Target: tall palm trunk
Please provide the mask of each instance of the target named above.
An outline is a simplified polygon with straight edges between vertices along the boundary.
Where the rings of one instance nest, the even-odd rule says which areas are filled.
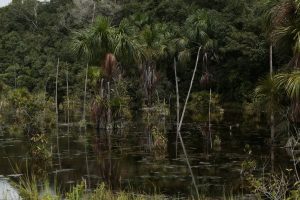
[[[269,50],[269,55],[270,69],[270,75],[272,79],[273,73],[273,49],[272,45],[270,45]]]
[[[58,121],[58,76],[59,70],[60,60],[59,57],[57,62],[56,79],[56,88],[55,97],[56,113],[56,130],[57,148],[57,152],[59,164],[59,168],[61,169],[60,151],[59,144],[59,138]]]
[[[272,108],[270,115],[271,113],[270,117],[270,121],[271,137],[271,141],[272,145],[274,144],[275,136],[275,122],[274,111]],[[269,54],[270,64],[270,76],[272,80],[273,78],[273,48],[271,44],[270,46]]]
[[[274,147],[273,149],[275,138],[275,122],[274,111],[272,107],[270,115],[270,123],[271,139],[271,171],[274,172],[274,158],[275,160],[274,151]],[[270,67],[270,78],[273,79],[273,48],[271,44],[270,47],[269,51]]]
[[[176,157],[177,159],[178,149],[178,135],[179,131],[178,127],[179,128],[180,112],[180,105],[179,100],[180,100],[178,84],[177,71],[177,65],[175,57],[174,59],[174,69],[175,75],[174,73],[175,77],[176,91],[176,113],[177,111],[176,116],[177,116],[176,119]]]

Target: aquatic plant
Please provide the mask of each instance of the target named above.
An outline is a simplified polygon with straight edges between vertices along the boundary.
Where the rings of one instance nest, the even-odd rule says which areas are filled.
[[[156,151],[160,151],[161,153],[165,151],[167,147],[167,139],[165,133],[163,131],[159,130],[157,126],[153,126],[151,131],[153,136],[153,144],[154,148]]]
[[[62,197],[59,191],[59,189],[55,182],[53,187],[49,185],[49,181],[46,180],[44,176],[38,178],[36,175],[32,174],[27,171],[27,173],[20,176],[17,182],[13,182],[13,184],[17,189],[20,195],[23,199],[30,200],[60,200]]]
[[[209,121],[208,117],[209,107],[209,100],[211,103],[211,120],[215,122],[218,122],[222,120],[223,115],[224,111],[221,106],[220,101],[219,95],[213,93],[210,100],[210,93],[206,92],[207,91],[203,91],[201,92],[193,92],[191,95],[191,99],[188,105],[187,110],[188,113],[192,120],[195,121],[200,122]]]

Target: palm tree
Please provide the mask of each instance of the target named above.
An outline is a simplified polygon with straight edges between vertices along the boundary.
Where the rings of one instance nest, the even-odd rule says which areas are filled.
[[[200,81],[201,86],[205,89],[209,89],[210,98],[209,99],[209,120],[208,124],[211,148],[212,148],[211,123],[211,101],[212,89],[213,77],[209,69],[209,61],[216,59],[215,49],[216,45],[216,40],[212,39],[209,34],[213,28],[213,23],[210,19],[206,10],[198,10],[187,18],[185,26],[186,31],[186,35],[187,35],[192,46],[196,44],[202,47],[202,55],[203,60],[202,75]]]
[[[168,51],[166,43],[167,41],[166,35],[167,31],[167,26],[164,24],[158,24],[160,23],[149,26],[145,26],[141,31],[139,36],[139,40],[141,44],[140,46],[143,56],[140,63],[140,67],[142,71],[142,76],[144,91],[146,95],[148,106],[152,105],[152,95],[156,87],[155,87],[158,82],[158,76],[156,66],[158,60],[167,55]]]
[[[292,55],[288,65],[298,70],[300,66],[299,60],[300,56],[300,17],[299,13],[300,5],[300,0],[285,0],[280,2],[275,2],[275,4],[270,11],[267,18],[268,28],[267,32],[269,36],[270,43],[282,51],[291,52]],[[276,84],[279,88],[284,89],[291,101],[292,106],[292,111],[291,115],[293,121],[298,121],[300,118],[300,108],[298,108],[300,104],[298,93],[299,92],[295,90],[300,86],[297,81],[299,74],[297,71],[290,73],[283,73],[276,75],[274,80]],[[270,71],[271,77],[273,72],[272,53],[272,46],[270,48]]]
[[[291,101],[291,117],[292,121],[297,122],[299,122],[300,118],[300,72],[299,70],[295,70],[289,73],[280,73],[274,76],[274,80],[277,87],[279,89],[283,90]]]
[[[112,34],[113,30],[108,19],[103,17],[100,18],[97,18],[95,23],[89,28],[80,32],[75,32],[72,42],[72,49],[76,54],[76,55],[85,59],[87,63],[86,68],[85,78],[84,91],[84,100],[82,121],[85,123],[86,119],[86,102],[87,84],[88,80],[89,62],[95,62],[95,60],[102,60],[106,53],[110,51],[113,42],[113,38]]]
[[[259,82],[254,92],[254,103],[257,109],[265,111],[268,116],[269,121],[270,125],[271,137],[271,142],[273,145],[275,138],[275,118],[274,116],[281,111],[280,100],[280,92],[277,87],[276,84],[277,81],[271,75],[259,80]]]
[[[101,88],[96,93],[99,97],[95,98],[92,107],[95,116],[101,117],[104,110],[106,110],[106,122],[110,123],[111,114],[109,105],[111,88],[114,86],[112,84],[115,79],[120,76],[120,71],[118,68],[119,64],[117,60],[117,57],[124,59],[132,58],[135,60],[139,60],[140,56],[138,49],[138,45],[135,40],[130,37],[129,30],[122,26],[118,28],[113,27],[109,19],[104,17],[98,17],[92,26],[81,32],[75,33],[74,36],[72,46],[74,52],[79,56],[84,58],[89,63],[101,63],[101,68],[103,75],[102,80],[98,80],[98,88]],[[85,86],[85,98],[86,100],[86,90],[88,78],[88,65],[87,63]],[[85,106],[86,104],[85,100],[84,105],[83,120],[85,120]]]
[[[275,45],[278,49],[283,51],[292,52],[292,57],[289,63],[289,65],[295,68],[299,68],[300,48],[300,16],[299,12],[300,4],[299,0],[285,0],[275,4],[268,14],[268,20],[267,18],[268,28],[268,33],[271,43]]]

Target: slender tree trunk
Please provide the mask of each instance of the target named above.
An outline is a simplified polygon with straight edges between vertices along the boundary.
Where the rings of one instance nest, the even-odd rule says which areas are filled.
[[[43,104],[44,102],[43,116],[43,126],[44,130],[46,126],[45,120],[46,122],[46,95],[47,85],[47,81],[46,81],[45,85],[44,88],[45,86],[44,91],[44,98],[43,102],[44,100]]]
[[[199,58],[201,49],[201,47],[199,47],[197,55],[197,57],[193,74],[191,79],[190,86],[188,92],[183,109],[180,120],[178,127],[178,134],[182,147],[185,157],[189,170],[191,174],[193,185],[194,185],[198,200],[200,198],[198,190],[196,183],[195,177],[194,177],[192,169],[190,164],[188,158],[187,152],[182,138],[181,133],[180,131],[182,126],[183,120],[185,113],[187,105],[190,95],[194,80],[195,75],[198,67]]]
[[[178,142],[179,128],[180,112],[180,108],[179,97],[180,99],[179,92],[178,84],[177,69],[177,65],[176,58],[174,58],[174,70],[176,89],[176,157],[177,159],[178,149]]]
[[[69,92],[69,73],[68,68],[67,66],[66,77],[67,93],[67,127],[68,143],[68,153],[70,149],[70,134],[69,136],[70,132],[70,107]]]
[[[56,110],[56,128],[57,150],[59,165],[60,170],[61,168],[60,152],[59,143],[59,137],[58,122],[59,118],[58,120],[58,75],[60,63],[59,57],[57,63],[56,80],[55,100]]]
[[[212,141],[211,126],[211,102],[212,94],[212,90],[210,87],[209,100],[209,129],[210,143],[211,149],[212,147]]]
[[[111,187],[113,183],[112,182],[112,170],[113,172],[112,167],[112,143],[111,138],[112,130],[110,130],[112,129],[108,130],[107,134],[108,140],[109,150],[108,154],[109,164],[109,179],[110,185]]]
[[[58,76],[60,61],[58,57],[57,65],[56,78],[56,87],[55,98],[56,112],[56,124],[58,127]]]
[[[270,47],[269,52],[270,66],[270,75],[272,79],[273,73],[273,48],[271,44]]]
[[[92,20],[92,24],[94,22],[95,14],[96,7],[96,3],[94,1],[93,8]]]
[[[34,11],[35,21],[36,27],[38,25],[38,21],[37,20],[38,16],[37,9],[38,11],[38,6],[39,2],[37,1],[34,7]]]
[[[274,152],[274,148],[273,148],[275,140],[275,121],[274,112],[273,108],[271,108],[270,119],[270,129],[271,135],[271,172],[274,172],[274,163],[275,157]],[[270,47],[269,51],[270,71],[270,78],[273,79],[273,48],[271,44]]]
[[[270,126],[271,132],[271,141],[272,145],[274,144],[275,136],[275,120],[273,108],[272,107],[270,118],[270,124],[271,128]],[[271,44],[270,47],[269,53],[270,65],[270,78],[273,79],[273,49]]]
[[[14,84],[15,90],[17,87],[17,78],[16,65],[14,65]]]
[[[88,147],[87,149],[88,143],[88,139],[86,135],[85,136],[85,149],[84,147],[85,151],[85,160],[86,164],[87,176],[87,183],[88,181],[87,186],[88,191],[91,187],[91,179],[89,166],[88,153]]]
[[[107,90],[108,88],[107,95],[108,106],[107,117],[107,129],[110,129],[111,127],[111,113],[110,98],[110,82],[108,82],[107,85]]]
[[[84,94],[83,110],[83,113],[82,120],[84,124],[85,132],[86,130],[86,103],[87,89],[88,73],[89,66],[87,63],[86,72],[85,79]]]

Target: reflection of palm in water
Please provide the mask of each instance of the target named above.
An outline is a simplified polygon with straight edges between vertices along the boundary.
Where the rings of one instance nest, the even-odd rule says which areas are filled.
[[[112,159],[112,147],[111,134],[112,134],[111,130],[109,130],[105,133],[98,133],[93,142],[93,149],[95,153],[97,158],[97,162],[99,165],[98,170],[98,174],[100,174],[103,180],[112,188],[117,188],[120,184],[121,175],[121,171],[119,163],[119,160],[115,159]]]
[[[208,160],[209,155],[209,151],[212,147],[212,133],[211,126],[209,124],[205,123],[204,126],[199,125],[200,130],[203,137],[204,137],[203,144],[204,142],[203,146],[206,157]]]

